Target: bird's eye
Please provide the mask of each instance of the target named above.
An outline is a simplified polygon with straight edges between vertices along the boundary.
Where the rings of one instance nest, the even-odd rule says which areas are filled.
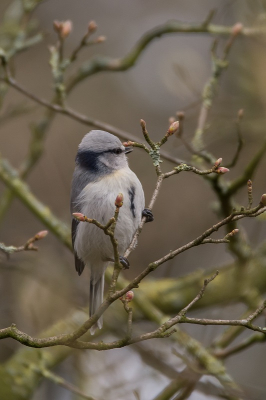
[[[116,148],[118,149],[114,149],[113,152],[113,153],[119,155],[117,154],[121,154],[123,150],[120,148]]]

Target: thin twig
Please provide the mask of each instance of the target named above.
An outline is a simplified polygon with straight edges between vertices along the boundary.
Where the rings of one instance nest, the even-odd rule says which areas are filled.
[[[264,141],[264,142],[258,151],[250,162],[244,170],[243,174],[238,178],[229,184],[229,186],[227,190],[227,195],[231,196],[237,192],[240,188],[244,186],[249,179],[252,179],[257,167],[266,151],[266,141]]]
[[[5,160],[1,159],[0,155],[0,179],[5,183],[7,187],[11,189],[16,195],[32,213],[36,215],[41,222],[65,244],[68,248],[72,250],[72,245],[70,237],[70,232],[67,226],[66,226],[51,212],[49,208],[36,198],[33,193],[29,190],[28,186],[20,179],[18,174],[16,170],[11,167],[9,163]]]
[[[124,131],[109,124],[86,116],[68,107],[67,106],[63,107],[57,104],[52,103],[42,98],[37,96],[29,91],[24,87],[18,83],[15,79],[9,75],[5,78],[3,80],[15,89],[21,93],[35,102],[53,111],[67,116],[85,125],[87,125],[110,132],[120,137],[124,140],[131,140],[138,143],[138,138],[132,134],[128,132]],[[172,156],[164,151],[159,152],[163,158],[167,160],[176,164],[179,164],[183,162],[183,160],[181,160],[176,157]]]
[[[236,130],[238,143],[237,141],[237,147],[236,152],[232,160],[229,164],[226,165],[227,168],[231,168],[235,166],[236,165],[240,155],[241,151],[243,147],[244,143],[242,135],[241,125],[241,121],[243,117],[243,110],[239,110],[238,115],[236,122]]]
[[[248,348],[252,345],[257,343],[261,343],[266,341],[266,334],[259,333],[255,333],[250,336],[250,337],[245,339],[238,344],[230,348],[222,349],[218,349],[213,352],[216,357],[224,359]]]
[[[48,233],[48,231],[40,231],[32,237],[22,246],[17,247],[13,246],[5,246],[4,243],[0,243],[0,250],[2,251],[9,256],[11,254],[15,252],[28,251],[37,251],[38,249],[38,247],[34,246],[33,243],[44,238]]]
[[[58,385],[63,387],[69,391],[82,397],[83,399],[88,400],[96,400],[95,398],[87,395],[83,392],[77,387],[58,375],[45,368],[36,368],[39,373],[45,378],[48,379],[57,385]]]
[[[217,40],[215,40],[212,49],[212,74],[205,85],[203,90],[202,97],[202,104],[199,115],[197,127],[192,141],[193,147],[197,152],[201,152],[204,148],[203,135],[206,129],[206,125],[210,109],[213,104],[213,100],[216,93],[216,89],[220,78],[222,74],[228,66],[227,58],[230,50],[237,35],[241,33],[243,26],[237,33],[234,26],[230,37],[225,45],[223,54],[223,58],[218,58],[216,54]],[[207,155],[210,157],[210,162],[213,163],[214,157],[210,154]]]
[[[206,21],[204,21],[200,24],[189,24],[171,20],[162,25],[156,27],[145,33],[133,47],[127,55],[121,58],[114,58],[103,56],[95,56],[90,60],[82,64],[78,72],[71,77],[67,86],[67,92],[71,91],[76,85],[88,77],[94,74],[105,71],[124,71],[134,66],[144,50],[154,39],[162,37],[164,35],[176,33],[184,33],[189,34],[200,33],[204,33],[212,35],[219,35],[228,36],[233,34],[234,30],[234,26],[227,27],[229,26],[216,25],[209,23],[206,26]],[[244,27],[239,34],[246,36],[259,35],[264,35],[266,32],[266,27],[259,26],[254,28]]]

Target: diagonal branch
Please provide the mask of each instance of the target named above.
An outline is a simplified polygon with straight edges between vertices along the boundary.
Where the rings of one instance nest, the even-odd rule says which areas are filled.
[[[30,209],[32,213],[36,215],[41,222],[53,233],[70,249],[72,249],[72,247],[69,228],[62,223],[55,215],[53,215],[49,208],[36,198],[33,193],[29,190],[28,186],[20,179],[16,170],[12,168],[8,162],[0,157],[0,178],[16,195],[24,204],[24,205]]]
[[[57,385],[64,387],[64,388],[73,393],[79,395],[82,399],[89,400],[96,400],[95,398],[88,395],[87,395],[74,385],[70,383],[62,377],[43,367],[39,368],[33,367],[30,365],[27,366],[36,370],[36,372],[40,374],[45,378],[51,381]]]
[[[137,142],[139,138],[130,133],[106,123],[90,117],[84,115],[68,107],[63,107],[57,104],[51,103],[45,99],[38,96],[31,92],[20,84],[8,73],[6,78],[1,79],[25,96],[29,98],[33,101],[41,105],[54,112],[65,115],[85,125],[87,125],[110,132],[118,136],[124,140],[130,139]],[[176,164],[184,163],[183,161],[169,154],[165,151],[161,151],[161,156],[165,159]]]

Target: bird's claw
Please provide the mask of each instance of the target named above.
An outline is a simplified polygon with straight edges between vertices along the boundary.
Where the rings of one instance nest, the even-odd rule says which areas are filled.
[[[142,212],[142,217],[146,217],[146,222],[152,222],[154,219],[154,217],[151,210],[147,208],[145,208]]]
[[[129,269],[130,265],[128,260],[127,259],[127,258],[121,256],[120,255],[119,260],[123,267],[123,269]]]

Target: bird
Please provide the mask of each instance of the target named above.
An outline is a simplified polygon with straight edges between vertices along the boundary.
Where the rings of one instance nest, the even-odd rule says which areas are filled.
[[[127,155],[133,148],[124,146],[118,137],[108,132],[100,130],[92,130],[84,136],[79,146],[75,160],[75,167],[73,175],[71,191],[71,213],[80,213],[96,220],[104,225],[114,216],[116,198],[119,193],[123,193],[123,206],[120,210],[115,230],[115,237],[118,242],[118,249],[120,257],[120,262],[124,268],[129,268],[129,262],[123,255],[130,244],[143,216],[147,217],[145,222],[151,222],[154,218],[150,209],[144,208],[145,200],[143,188],[141,183],[136,175],[128,166]],[[72,216],[72,242],[74,253],[76,272],[81,275],[86,265],[90,271],[90,293],[89,302],[90,309],[89,313],[90,317],[95,313],[103,301],[104,287],[104,274],[109,263],[114,261],[114,253],[110,239],[103,231],[93,224],[80,222]],[[94,334],[97,328],[102,329],[103,320],[101,316],[89,331]]]

